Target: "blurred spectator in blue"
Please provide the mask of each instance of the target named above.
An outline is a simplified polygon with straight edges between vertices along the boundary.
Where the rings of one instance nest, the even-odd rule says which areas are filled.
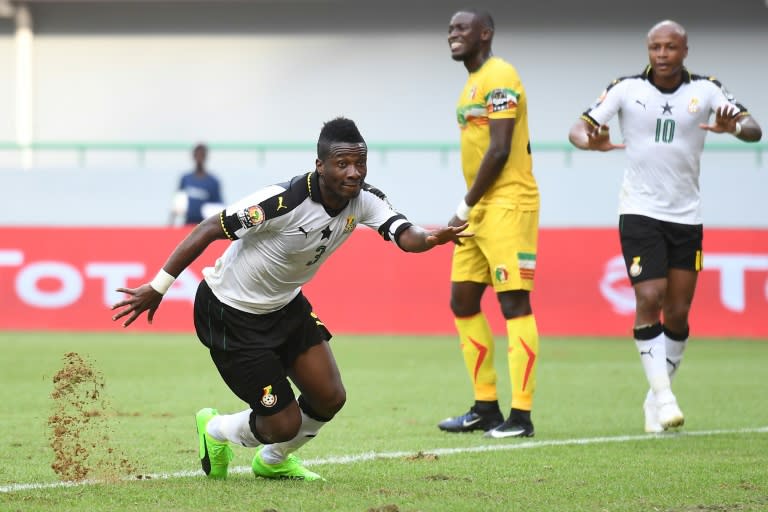
[[[209,150],[205,144],[200,143],[193,148],[193,157],[195,164],[194,170],[184,174],[181,178],[178,189],[174,197],[170,220],[170,225],[175,225],[178,217],[183,217],[185,225],[196,225],[212,213],[216,213],[224,207],[219,179],[206,169],[206,161]]]

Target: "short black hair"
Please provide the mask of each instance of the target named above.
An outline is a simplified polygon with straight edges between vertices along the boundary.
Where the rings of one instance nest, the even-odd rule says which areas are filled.
[[[464,12],[469,13],[474,15],[475,19],[482,27],[487,28],[493,31],[495,30],[494,21],[489,11],[483,9],[475,8],[467,8],[456,11],[459,12]]]
[[[320,133],[317,144],[317,156],[320,160],[324,160],[329,156],[331,144],[340,142],[345,143],[366,143],[353,120],[342,117],[338,117],[330,121],[325,122]]]

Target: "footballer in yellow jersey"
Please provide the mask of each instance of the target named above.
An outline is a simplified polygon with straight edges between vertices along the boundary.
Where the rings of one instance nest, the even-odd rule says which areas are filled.
[[[463,63],[470,74],[460,95],[456,110],[460,133],[462,167],[467,189],[449,225],[469,224],[468,228],[475,236],[461,241],[454,249],[451,276],[451,306],[467,371],[472,385],[475,402],[465,414],[446,418],[437,425],[445,432],[485,431],[485,435],[492,438],[529,437],[534,435],[531,411],[536,382],[539,338],[530,300],[535,275],[539,216],[539,192],[532,170],[526,93],[516,69],[503,59],[491,55],[494,26],[490,13],[468,8],[455,13],[450,22],[448,37],[452,58]],[[506,326],[508,338],[507,355],[512,392],[510,415],[505,419],[499,407],[494,360],[495,345],[493,335],[481,307],[482,296],[487,286],[492,286],[497,295]]]
[[[498,57],[489,57],[477,71],[470,74],[459,98],[456,110],[457,119],[460,129],[461,155],[463,173],[468,190],[475,181],[481,163],[490,145],[489,120],[495,119],[515,118],[515,124],[509,156],[499,174],[475,206],[497,204],[529,210],[539,210],[539,196],[537,184],[532,172],[532,160],[530,152],[526,93],[516,69],[510,64]]]

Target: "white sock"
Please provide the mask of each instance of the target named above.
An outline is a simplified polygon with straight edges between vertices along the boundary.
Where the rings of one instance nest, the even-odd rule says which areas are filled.
[[[667,365],[666,366],[670,381],[670,383],[680,366],[687,346],[688,339],[681,341],[672,340],[665,336],[665,344]],[[646,398],[647,401],[655,400],[653,389],[649,389]]]
[[[688,340],[687,338],[681,341],[672,340],[665,336],[665,341],[667,365],[668,373],[671,379],[678,370],[683,358],[683,355],[687,346]]]
[[[662,333],[650,340],[634,340],[638,349],[643,367],[649,384],[656,398],[657,402],[664,403],[674,399],[671,389],[670,378],[667,371],[665,336]]]
[[[267,464],[276,464],[282,462],[291,453],[295,451],[315,437],[321,427],[327,423],[313,419],[301,411],[302,424],[296,436],[291,440],[284,442],[265,445],[260,454],[263,461]]]
[[[229,441],[247,447],[255,447],[261,444],[255,437],[252,432],[250,426],[250,421],[251,409],[248,409],[234,414],[226,415],[217,415],[212,418],[207,425],[206,429],[207,433],[215,439],[221,441]]]

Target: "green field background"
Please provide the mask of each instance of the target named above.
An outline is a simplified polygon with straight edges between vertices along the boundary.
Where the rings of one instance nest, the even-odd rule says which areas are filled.
[[[236,446],[232,474],[224,483],[205,480],[197,459],[194,412],[209,405],[230,413],[245,407],[223,384],[203,346],[191,335],[43,333],[4,332],[0,334],[0,393],[2,433],[0,475],[0,511],[85,510],[369,511],[384,512],[415,511],[768,511],[768,342],[735,340],[692,340],[674,387],[687,421],[681,432],[656,436],[643,434],[642,402],[647,388],[636,351],[631,339],[542,338],[533,416],[536,438],[491,440],[479,434],[446,434],[435,428],[439,419],[464,412],[473,401],[456,337],[335,336],[332,343],[348,393],[346,408],[298,453],[326,482],[257,481],[247,470],[254,450]],[[63,485],[50,467],[53,457],[47,420],[53,409],[53,376],[61,369],[66,352],[75,352],[88,360],[104,380],[104,432],[114,450],[132,461],[135,470],[116,481]],[[508,410],[510,396],[506,363],[506,340],[498,339],[497,357],[502,409]]]

